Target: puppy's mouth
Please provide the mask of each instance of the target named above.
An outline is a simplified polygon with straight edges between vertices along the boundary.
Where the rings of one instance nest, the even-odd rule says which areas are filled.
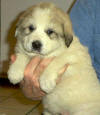
[[[31,50],[33,51],[28,51],[29,54],[34,54],[42,56],[46,56],[50,54],[52,51],[45,53],[37,51],[33,50],[35,51]]]
[[[42,56],[46,56],[50,55],[58,49],[60,49],[58,47],[50,50],[45,50],[47,51],[43,50],[43,47],[39,48],[40,47],[33,47],[35,48],[32,47],[28,49],[25,47],[24,46],[24,51],[25,51],[27,55],[32,55],[30,56],[37,55]]]
[[[49,51],[43,52],[41,48],[41,51],[33,51],[33,53],[34,53],[41,56],[48,56],[55,52],[57,49],[58,49],[60,48],[56,48],[54,49],[53,49]]]
[[[29,55],[36,55],[44,57],[49,55],[53,53],[56,49],[48,51],[49,52],[42,52],[42,49],[41,51],[37,51],[32,49],[33,50],[29,51],[25,49],[26,53]]]
[[[28,55],[35,55],[33,54],[38,55],[44,55],[41,51],[37,51],[32,49],[31,50],[27,50],[25,47],[24,50]]]

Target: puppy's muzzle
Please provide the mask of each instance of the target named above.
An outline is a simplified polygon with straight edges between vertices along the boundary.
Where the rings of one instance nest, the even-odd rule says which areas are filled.
[[[32,44],[32,49],[36,51],[40,52],[42,47],[42,43],[40,41],[36,40],[37,41],[33,41]]]

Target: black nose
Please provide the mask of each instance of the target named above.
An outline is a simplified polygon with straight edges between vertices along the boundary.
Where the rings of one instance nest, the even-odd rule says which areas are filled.
[[[37,40],[35,41],[33,41],[32,44],[32,48],[35,50],[40,51],[42,46],[41,42]]]

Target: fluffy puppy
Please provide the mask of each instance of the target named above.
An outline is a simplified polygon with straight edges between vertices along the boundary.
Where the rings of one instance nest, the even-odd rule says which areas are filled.
[[[89,56],[87,48],[82,45],[79,41],[79,40],[74,34],[72,29],[72,25],[70,19],[68,15],[54,5],[50,3],[41,3],[39,4],[34,6],[25,11],[22,16],[21,16],[17,25],[16,32],[17,42],[16,47],[15,49],[17,58],[15,62],[11,65],[10,66],[8,73],[8,77],[10,81],[14,84],[18,83],[19,82],[23,79],[24,74],[24,70],[27,64],[30,60],[33,57],[37,55],[43,58],[51,57],[55,56],[55,58],[44,71],[39,80],[41,89],[47,93],[47,95],[43,97],[44,112],[44,115],[58,115],[65,111],[69,111],[70,115],[100,115],[100,84],[97,78],[96,74],[92,65],[90,56]],[[59,70],[66,64],[69,64],[68,68],[61,78],[60,84],[56,85],[56,79],[58,78],[58,74]]]

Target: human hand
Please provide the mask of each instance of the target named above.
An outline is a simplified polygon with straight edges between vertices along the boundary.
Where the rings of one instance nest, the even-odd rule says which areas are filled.
[[[38,80],[40,76],[40,75],[44,70],[46,67],[50,62],[50,60],[51,62],[53,58],[43,59],[38,58],[40,57],[34,57],[29,63],[26,68],[24,74],[24,78],[21,82],[20,85],[23,92],[25,96],[31,99],[36,100],[40,100],[45,94],[40,88]],[[11,63],[12,63],[16,60],[16,56],[14,55],[12,55],[11,58]]]
[[[38,100],[42,99],[42,98],[45,94],[40,88],[39,82],[38,80],[44,70],[49,64],[53,59],[54,58],[41,59],[38,57],[34,57],[29,63],[26,68],[24,74],[24,79],[20,84],[21,88],[24,93],[25,96],[29,98],[34,100]],[[59,76],[61,76],[65,71],[67,69],[67,65],[65,65],[61,70],[59,73]],[[16,58],[15,54],[14,56],[13,54],[11,57],[12,62],[14,62]],[[57,85],[60,81],[61,77],[58,78],[60,79],[57,79]]]
[[[33,100],[41,100],[42,98],[45,94],[40,88],[39,82],[38,80],[41,74],[48,65],[53,59],[54,58],[42,59],[38,58],[40,57],[36,57],[32,59],[27,66],[24,73],[24,79],[20,84],[21,88],[24,93],[25,96]],[[57,85],[61,80],[61,79],[60,75],[61,77],[67,68],[68,66],[67,64],[60,70],[59,75],[59,79],[57,79]],[[14,55],[12,55],[11,58],[11,63],[12,63],[16,60],[16,56]],[[66,112],[68,111],[65,112],[61,114],[64,115],[68,115],[70,114]]]

